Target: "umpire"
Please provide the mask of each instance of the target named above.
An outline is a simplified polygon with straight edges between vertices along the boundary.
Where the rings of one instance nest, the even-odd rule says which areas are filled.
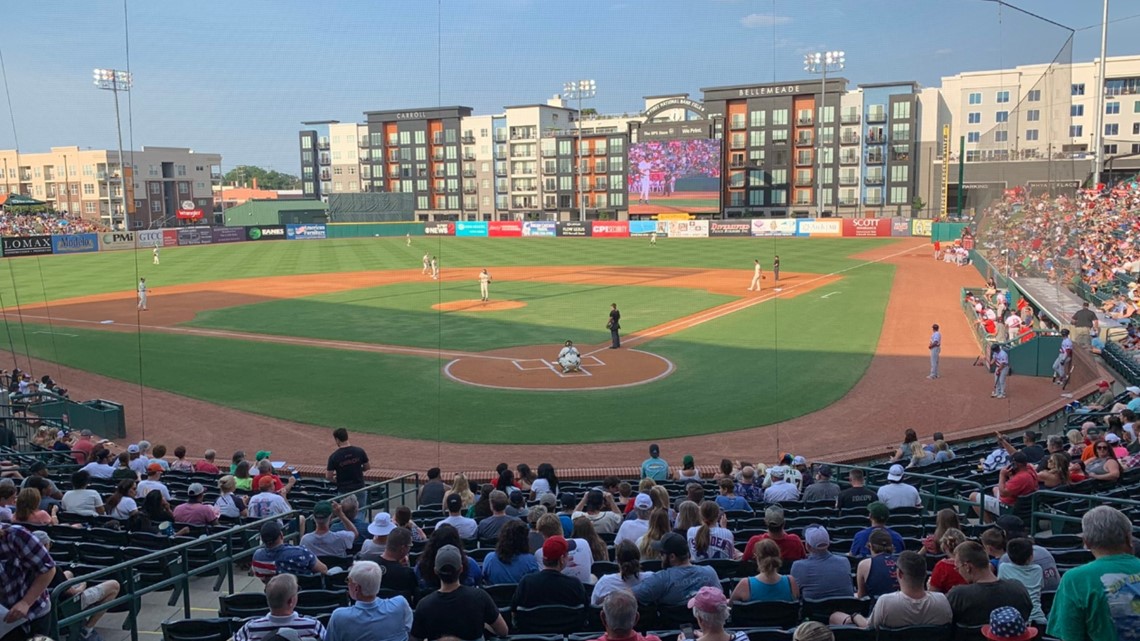
[[[610,330],[611,336],[611,349],[616,349],[620,348],[620,334],[619,336],[621,314],[617,307],[616,303],[612,303],[608,321],[606,326]]]

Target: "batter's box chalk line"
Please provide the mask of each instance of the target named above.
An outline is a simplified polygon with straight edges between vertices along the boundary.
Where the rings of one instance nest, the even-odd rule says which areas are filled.
[[[543,359],[517,359],[512,361],[515,367],[523,371],[532,371],[548,369],[550,367],[550,363]]]

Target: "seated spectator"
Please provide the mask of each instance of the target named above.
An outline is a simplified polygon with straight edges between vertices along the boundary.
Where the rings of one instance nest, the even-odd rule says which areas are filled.
[[[934,455],[934,463],[943,463],[954,459],[955,454],[949,444],[944,440],[939,440],[934,443],[935,448]]]
[[[640,567],[640,554],[637,547],[632,541],[627,540],[615,545],[615,560],[619,567],[619,572],[600,576],[591,593],[591,604],[595,606],[601,606],[607,597],[616,591],[628,591],[654,573],[642,571]]]
[[[350,494],[340,501],[341,509],[345,516],[352,522],[356,529],[358,534],[353,548],[360,548],[368,537],[367,529],[369,522],[363,518],[360,512],[360,506],[359,499],[357,494]],[[334,532],[343,530],[345,528],[338,518],[330,523],[330,530]]]
[[[1001,469],[997,485],[993,488],[992,495],[984,495],[984,502],[985,512],[990,515],[1000,515],[1004,509],[1012,508],[1020,497],[1027,496],[1037,491],[1039,484],[1036,471],[1029,463],[1028,458],[1024,452],[1018,451],[1010,457],[1011,465]],[[971,502],[977,502],[979,498],[979,492],[973,492],[970,496]]]
[[[642,560],[655,560],[659,558],[657,551],[653,548],[653,544],[672,531],[667,511],[660,508],[651,509],[648,521],[649,525],[646,533],[636,541]]]
[[[1118,482],[1123,471],[1112,443],[1108,442],[1107,437],[1095,442],[1093,446],[1094,456],[1084,462],[1085,475],[1089,478],[1108,483]],[[1114,436],[1109,433],[1108,437]]]
[[[419,557],[415,567],[415,571],[421,590],[434,589],[440,589],[444,577],[437,575],[436,570],[439,564],[436,558],[437,551],[447,547],[457,548],[461,556],[455,580],[465,586],[476,586],[480,584],[482,579],[482,573],[478,563],[466,555],[462,547],[462,542],[456,529],[449,525],[438,525],[433,531]]]
[[[287,501],[273,490],[274,486],[273,479],[264,476],[259,483],[259,492],[249,499],[247,510],[250,518],[257,520],[288,513],[292,510]]]
[[[543,545],[542,571],[527,574],[519,581],[512,600],[512,608],[528,608],[546,605],[567,605],[574,606],[586,603],[586,594],[581,582],[562,573],[568,560],[568,547],[566,539],[560,536],[553,536],[546,539]]]
[[[221,518],[236,519],[247,516],[247,509],[244,497],[235,494],[236,486],[236,480],[234,476],[230,475],[224,475],[218,481],[218,486],[220,494],[218,498],[215,502],[215,507],[218,511]]]
[[[832,474],[832,469],[830,465],[824,464],[818,467],[815,474],[815,480],[804,490],[802,499],[805,503],[814,502],[825,502],[834,503],[838,498],[841,490],[838,484],[831,480]]]
[[[857,508],[863,508],[870,503],[878,500],[878,494],[864,486],[865,479],[863,470],[857,469],[851,469],[848,473],[848,479],[850,487],[840,492],[836,502],[837,508],[843,510]]]
[[[374,515],[373,520],[365,529],[372,538],[365,541],[362,545],[360,550],[360,554],[365,557],[381,555],[384,551],[389,534],[397,527],[393,521],[390,514],[386,512],[379,512]]]
[[[93,460],[92,455],[93,452],[102,442],[95,440],[92,430],[85,429],[80,431],[80,437],[71,444],[72,455],[77,465],[84,465]],[[44,379],[50,380],[50,376],[44,375]]]
[[[198,461],[193,464],[193,471],[200,473],[211,474],[220,474],[221,472],[215,463],[217,452],[213,449],[207,449],[204,453],[204,458]]]
[[[699,527],[701,520],[699,506],[696,502],[685,500],[677,508],[675,523],[673,531],[686,537],[688,530],[693,527]],[[655,509],[659,509],[660,502],[655,500]],[[668,517],[673,521],[672,517]]]
[[[205,492],[204,486],[199,483],[191,483],[187,489],[188,501],[177,506],[173,511],[174,522],[201,526],[218,524],[219,513],[213,507],[203,503],[203,496]]]
[[[241,460],[236,465],[233,474],[235,478],[235,484],[238,490],[248,491],[254,491],[254,487],[252,483],[253,479],[250,475],[251,463],[247,460]]]
[[[634,509],[632,513],[634,518],[624,520],[616,533],[614,542],[615,546],[625,541],[637,542],[649,529],[650,525],[649,518],[652,507],[652,500],[648,494],[639,493],[633,501]]]
[[[318,556],[343,557],[348,557],[355,544],[357,536],[357,531],[352,521],[345,517],[340,504],[334,501],[319,501],[314,505],[313,516],[315,527],[314,531],[306,534],[300,539],[301,546]],[[330,530],[330,521],[335,516],[343,526],[342,530],[334,532]]]
[[[397,507],[394,512],[393,517],[397,527],[408,529],[412,534],[413,543],[421,543],[427,541],[427,535],[412,519],[412,514],[411,509],[407,506],[402,505]]]
[[[898,591],[880,596],[876,601],[869,618],[859,614],[851,615],[840,612],[833,614],[830,621],[832,625],[855,625],[865,628],[900,628],[912,626],[924,626],[947,625],[951,623],[953,614],[946,596],[936,592],[927,592],[924,588],[926,580],[926,562],[918,553],[907,551],[898,556],[897,567]]]
[[[896,568],[898,554],[890,537],[886,531],[877,529],[872,532],[869,538],[869,544],[871,556],[860,561],[856,569],[856,596],[860,598],[867,596],[875,598],[885,594],[897,591],[899,587]]]
[[[277,636],[281,629],[294,630],[299,641],[323,641],[326,637],[326,629],[317,619],[295,613],[299,585],[294,574],[282,573],[266,579],[265,593],[270,612],[268,615],[251,619],[234,634],[233,641],[261,641]]]
[[[891,510],[914,507],[921,508],[922,504],[921,498],[916,488],[903,482],[905,471],[902,465],[894,464],[889,469],[887,478],[888,483],[880,487],[877,493],[878,500],[883,503]]]
[[[33,476],[27,480],[27,487],[34,489],[40,492],[41,498],[40,509],[51,512],[53,507],[61,508],[61,501],[51,498],[48,494],[50,491],[49,480],[41,477]],[[11,479],[3,479],[0,483],[4,481],[11,483]]]
[[[935,592],[948,593],[952,588],[967,583],[966,579],[959,571],[957,562],[954,553],[957,547],[967,540],[965,535],[961,530],[954,528],[948,528],[943,534],[939,540],[940,547],[945,556],[936,563],[931,574],[929,589]]]
[[[405,641],[411,629],[413,621],[413,612],[406,597],[377,598],[384,573],[380,566],[371,561],[363,561],[353,564],[348,573],[347,588],[352,605],[335,609],[329,620],[326,641]]]
[[[760,502],[764,500],[764,490],[760,485],[755,482],[756,478],[756,470],[751,466],[745,466],[740,472],[740,477],[734,488],[734,493],[749,502]]]
[[[508,632],[508,627],[488,592],[459,583],[468,563],[460,548],[448,544],[431,553],[431,570],[425,569],[424,573],[438,578],[439,589],[424,597],[415,607],[410,641],[423,641],[439,639],[446,637],[464,640],[482,639],[486,630],[499,637],[505,637]],[[426,548],[418,567],[422,566],[427,552]]]
[[[1070,484],[1070,480],[1069,471],[1071,462],[1067,454],[1061,453],[1054,453],[1045,458],[1042,464],[1043,469],[1038,469],[1037,474],[1039,483],[1046,489],[1053,489],[1062,488]]]
[[[935,528],[933,533],[925,537],[922,541],[923,548],[918,553],[923,554],[937,555],[942,553],[940,541],[942,537],[948,529],[961,529],[957,511],[953,508],[943,508],[936,513]]]
[[[508,522],[518,520],[517,518],[507,516],[505,512],[508,502],[506,494],[497,490],[492,490],[489,494],[489,503],[491,514],[483,518],[477,525],[477,537],[482,540],[496,540],[500,529]]]
[[[1037,637],[1038,628],[1027,625],[1025,620],[1016,609],[1008,606],[996,608],[990,613],[989,623],[982,626],[981,633],[984,638],[996,641],[1011,641],[1023,639],[1027,640]]]
[[[541,533],[537,531],[537,524],[541,518],[545,516],[549,513],[546,505],[541,503],[530,509],[527,520],[528,522],[528,546],[531,553],[535,553],[540,549],[544,539]],[[553,499],[553,495],[545,495]]]
[[[189,532],[188,526],[176,531],[173,528],[174,517],[168,502],[161,494],[160,490],[152,490],[143,500],[141,508],[135,515],[135,517],[128,520],[127,530],[140,530],[152,533],[159,533],[169,536],[182,536]]]
[[[707,566],[696,566],[691,563],[689,547],[683,536],[670,532],[652,546],[660,555],[662,568],[633,587],[633,592],[639,603],[644,605],[677,606],[687,602],[688,596],[703,586],[707,586],[720,589],[719,579],[714,569]]]
[[[672,475],[670,467],[666,461],[660,457],[659,447],[656,443],[649,446],[649,458],[642,462],[640,467],[641,473],[641,478],[646,478],[651,479],[657,482],[661,482],[669,479]]]
[[[962,626],[981,626],[989,622],[988,613],[995,608],[1006,606],[1014,607],[1024,618],[1028,618],[1032,610],[1032,604],[1026,588],[1016,581],[997,579],[985,551],[979,543],[967,541],[955,548],[955,559],[958,570],[968,583],[954,587],[947,595],[954,617],[954,624]]]
[[[822,599],[844,597],[849,597],[854,593],[850,575],[850,564],[846,558],[830,552],[830,536],[823,526],[809,526],[805,531],[805,541],[808,553],[807,558],[792,563],[791,574],[799,586],[802,598],[807,599]]]
[[[1041,591],[1043,583],[1043,572],[1041,567],[1033,563],[1033,540],[1026,538],[1016,538],[1009,541],[1006,545],[1010,562],[1000,564],[997,573],[997,578],[1015,581],[1024,585],[1029,594],[1033,608],[1029,619],[1036,624],[1045,625],[1047,620],[1042,608],[1041,599]]]
[[[743,555],[744,559],[754,558],[753,547],[763,540],[770,539],[778,545],[783,562],[792,562],[806,558],[807,554],[803,542],[798,535],[785,532],[785,512],[780,506],[770,506],[765,511],[764,519],[768,532],[752,536],[747,543]]]
[[[524,493],[517,488],[513,488],[508,494],[508,506],[506,510],[507,516],[513,517],[524,521],[528,519],[529,509],[526,505],[526,501]]]
[[[81,469],[89,474],[91,478],[110,479],[116,470],[110,463],[112,459],[110,451],[104,448],[100,448],[95,450],[92,454],[92,461],[88,463]]]
[[[115,580],[106,580],[88,585],[87,581],[75,584],[60,594],[61,598],[68,599],[79,597],[79,604],[82,609],[94,607],[108,602],[116,598],[121,590],[119,582]],[[102,637],[95,629],[97,623],[107,611],[102,611],[96,613],[83,622],[79,637],[83,641],[102,641]],[[74,573],[57,565],[57,569],[46,590],[50,593],[65,582],[75,578]],[[47,531],[40,530],[32,533],[48,552],[53,544]]]
[[[569,558],[563,569],[563,573],[576,578],[583,583],[591,583],[595,580],[591,573],[591,569],[595,558],[589,541],[583,538],[569,538],[567,541]],[[548,514],[538,520],[536,527],[545,540],[561,534],[561,524],[556,516]],[[536,558],[541,566],[543,559],[543,550],[541,546],[535,553]],[[608,556],[598,560],[608,560]]]
[[[1055,558],[1049,550],[1039,545],[1033,544],[1033,562],[1042,568],[1043,576],[1043,589],[1047,591],[1056,590],[1060,580],[1060,575]],[[1015,515],[1008,514],[1000,517],[995,521],[995,526],[1003,532],[1006,540],[1029,537],[1028,531],[1023,521]],[[1001,563],[1009,562],[1009,555],[1003,555],[999,561]]]
[[[490,584],[519,583],[525,575],[539,571],[539,566],[535,557],[530,551],[528,541],[528,529],[521,521],[515,520],[505,524],[499,532],[495,550],[485,557],[482,566],[482,571],[486,581]]]
[[[462,503],[462,511],[464,512],[475,503],[475,496],[471,491],[467,477],[463,474],[457,474],[455,478],[454,484],[450,491],[445,491],[443,501],[446,504],[447,499],[452,495],[456,495],[460,496]]]
[[[462,496],[456,493],[448,494],[445,500],[448,516],[441,520],[439,523],[450,525],[457,529],[462,539],[475,539],[477,536],[477,529],[478,525],[475,520],[462,515],[464,509]]]
[[[730,479],[721,479],[718,484],[720,494],[715,498],[715,502],[719,507],[725,511],[743,511],[752,512],[753,510],[750,504],[742,497],[735,495],[735,483]]]
[[[278,574],[297,574],[306,575],[327,573],[327,567],[310,551],[300,546],[285,544],[281,527],[274,521],[269,521],[261,526],[260,533],[262,545],[254,554],[251,564],[253,575],[266,583]]]
[[[779,574],[782,566],[781,550],[774,540],[766,539],[757,542],[754,546],[754,558],[758,571],[756,576],[739,580],[731,595],[731,600],[744,602],[767,601],[794,601],[799,599],[799,587],[791,576]]]
[[[59,521],[56,515],[58,508],[53,507],[52,514],[40,508],[41,496],[39,491],[29,487],[20,491],[16,498],[14,511],[10,519],[13,523],[39,526],[58,525]]]
[[[687,481],[694,480],[700,481],[701,477],[699,470],[696,469],[693,455],[684,455],[682,462],[682,467],[677,470],[676,476],[677,480]]]
[[[748,641],[749,637],[747,632],[740,630],[733,632],[726,631],[725,627],[730,615],[730,603],[720,588],[702,587],[687,603],[693,614],[699,627],[698,637],[704,641]],[[686,636],[680,635],[679,641],[683,640]]]
[[[419,591],[419,583],[413,568],[409,566],[408,554],[411,548],[410,532],[402,528],[397,528],[389,535],[387,543],[383,552],[380,556],[372,556],[366,557],[358,555],[357,560],[377,562],[384,570],[381,587],[393,590],[412,600]]]
[[[918,441],[917,432],[912,428],[907,428],[904,433],[904,439],[901,445],[898,447],[890,461],[892,463],[896,463],[901,461],[910,457],[912,452],[910,445]]]
[[[691,557],[699,561],[703,560],[726,559],[737,559],[741,556],[734,546],[734,536],[731,530],[727,529],[727,519],[717,504],[711,501],[705,501],[700,506],[700,512],[701,524],[688,530],[686,537],[690,550]]]
[[[917,441],[910,444],[910,456],[908,465],[906,467],[909,469],[926,467],[935,464],[935,456],[929,452]]]
[[[609,560],[609,549],[607,544],[597,533],[593,528],[592,523],[587,519],[583,517],[574,518],[574,524],[571,540],[586,540],[593,559]]]
[[[150,446],[148,442],[143,441],[139,444],[133,444],[129,445],[127,450],[128,458],[128,463],[126,467],[134,471],[138,478],[145,478],[147,475],[147,467],[149,464],[149,459],[143,454],[141,444],[145,443],[148,450]]]
[[[273,491],[287,497],[288,493],[296,483],[297,478],[291,475],[287,477],[288,481],[283,483],[280,477],[274,473],[274,468],[272,462],[267,458],[262,458],[257,461],[256,466],[257,473],[252,480],[252,487],[257,488],[261,488],[261,479],[266,478],[272,479],[273,485]],[[269,453],[265,453],[267,457]]]
[[[613,534],[617,532],[623,521],[622,515],[611,494],[600,490],[592,490],[584,494],[571,517],[572,521],[580,517],[585,517],[592,523],[596,532],[600,533]],[[479,523],[481,529],[484,523]]]
[[[161,480],[163,469],[157,462],[148,464],[146,478],[138,483],[137,490],[137,498],[143,498],[151,491],[159,491],[167,501],[171,501],[171,495],[169,489]]]
[[[785,470],[778,467],[774,467],[769,470],[770,477],[772,481],[771,485],[764,491],[764,502],[771,504],[778,503],[783,501],[790,502],[798,501],[800,498],[800,493],[799,489],[796,485],[785,480]]]
[[[643,634],[635,630],[639,620],[638,603],[632,592],[625,590],[618,590],[610,593],[601,605],[602,609],[600,616],[605,630],[605,634],[592,641],[662,641],[657,635]]]
[[[103,501],[99,493],[95,490],[86,488],[91,478],[89,473],[81,470],[73,473],[71,477],[72,489],[64,493],[61,503],[62,508],[65,512],[88,517],[94,517],[105,513]]]
[[[194,464],[189,461],[185,458],[186,454],[186,450],[185,446],[180,445],[175,447],[174,451],[175,461],[170,463],[168,469],[170,472],[185,473],[192,473],[195,471]]]
[[[893,543],[895,554],[901,553],[905,549],[905,544],[901,535],[886,526],[891,512],[884,503],[876,502],[868,505],[868,519],[871,526],[858,532],[854,537],[849,555],[858,558],[871,555],[869,540],[872,533],[876,531],[882,531],[886,533]]]
[[[107,515],[117,519],[125,521],[138,511],[138,505],[134,497],[137,495],[137,481],[130,479],[119,481],[115,491],[105,502],[105,510]]]
[[[516,472],[517,486],[529,498],[533,483],[538,477],[528,464],[524,463],[519,463],[516,467]]]
[[[110,478],[113,480],[133,479],[138,480],[146,477],[145,464],[141,474],[131,465],[132,460],[131,455],[127,452],[123,452],[118,455],[116,465]]]
[[[167,449],[165,445],[159,444],[154,446],[150,456],[148,457],[149,463],[147,464],[158,464],[164,473],[169,471],[169,464],[165,459]]]
[[[686,500],[694,503],[699,506],[705,499],[705,493],[703,485],[698,482],[690,482],[685,485],[685,495],[677,497],[675,504],[678,506]],[[669,500],[667,491],[661,502],[662,505],[669,505]],[[654,488],[650,488],[649,492],[651,496],[657,492]]]
[[[29,468],[29,475],[20,485],[21,489],[29,487],[31,480],[37,477],[46,481],[48,488],[44,496],[57,500],[62,499],[62,493],[50,478],[50,471],[42,460],[36,460]]]
[[[16,485],[9,479],[0,479],[0,522],[11,522],[13,516],[17,493]]]

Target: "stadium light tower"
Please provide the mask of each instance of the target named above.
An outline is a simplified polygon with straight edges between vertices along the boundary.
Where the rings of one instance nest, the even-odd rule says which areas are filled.
[[[826,79],[829,71],[842,71],[845,65],[845,51],[827,51],[809,53],[804,55],[804,68],[807,73],[821,73],[821,92],[820,107],[818,111],[818,121],[815,126],[817,145],[817,213],[818,218],[823,216],[823,137],[821,136],[826,95]]]
[[[130,72],[112,69],[96,68],[93,72],[94,85],[100,89],[112,91],[114,95],[114,99],[118,145],[119,180],[122,222],[124,228],[130,227],[127,220],[127,209],[125,182],[126,175],[124,161],[120,113],[118,95],[119,91],[130,91],[133,83],[133,78]],[[114,223],[114,217],[112,212],[112,223]]]
[[[573,100],[577,99],[578,110],[577,146],[578,150],[576,162],[577,172],[576,189],[578,194],[580,217],[581,222],[586,220],[585,207],[585,191],[582,186],[582,178],[584,174],[582,166],[582,100],[592,98],[596,96],[596,83],[591,78],[572,82],[564,83],[563,97]]]

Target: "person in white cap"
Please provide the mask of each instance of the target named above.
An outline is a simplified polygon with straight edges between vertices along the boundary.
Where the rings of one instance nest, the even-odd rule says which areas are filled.
[[[916,488],[902,482],[905,472],[904,466],[895,463],[889,469],[887,478],[888,484],[881,486],[877,493],[878,499],[890,509],[897,509],[915,507],[922,508],[921,498]]]
[[[1124,389],[1130,394],[1130,398],[1127,403],[1117,403],[1112,407],[1111,412],[1118,413],[1126,409],[1128,409],[1135,413],[1140,413],[1140,387],[1134,386],[1129,386]]]
[[[800,497],[800,493],[797,486],[785,480],[785,470],[773,468],[770,472],[772,483],[764,493],[764,501],[770,504],[785,501],[798,501]]]
[[[179,523],[204,526],[217,524],[220,512],[212,506],[203,503],[203,497],[205,490],[203,485],[195,482],[190,484],[187,489],[188,501],[177,506],[173,511],[174,520]]]
[[[633,512],[637,517],[624,521],[619,528],[615,537],[614,546],[626,540],[636,542],[648,532],[649,524],[648,518],[653,506],[651,497],[645,493],[640,493],[635,497]]]
[[[388,534],[397,527],[389,512],[379,512],[374,517],[372,523],[369,524],[367,531],[373,538],[364,542],[360,551],[360,555],[380,555],[384,552],[387,542]]]

